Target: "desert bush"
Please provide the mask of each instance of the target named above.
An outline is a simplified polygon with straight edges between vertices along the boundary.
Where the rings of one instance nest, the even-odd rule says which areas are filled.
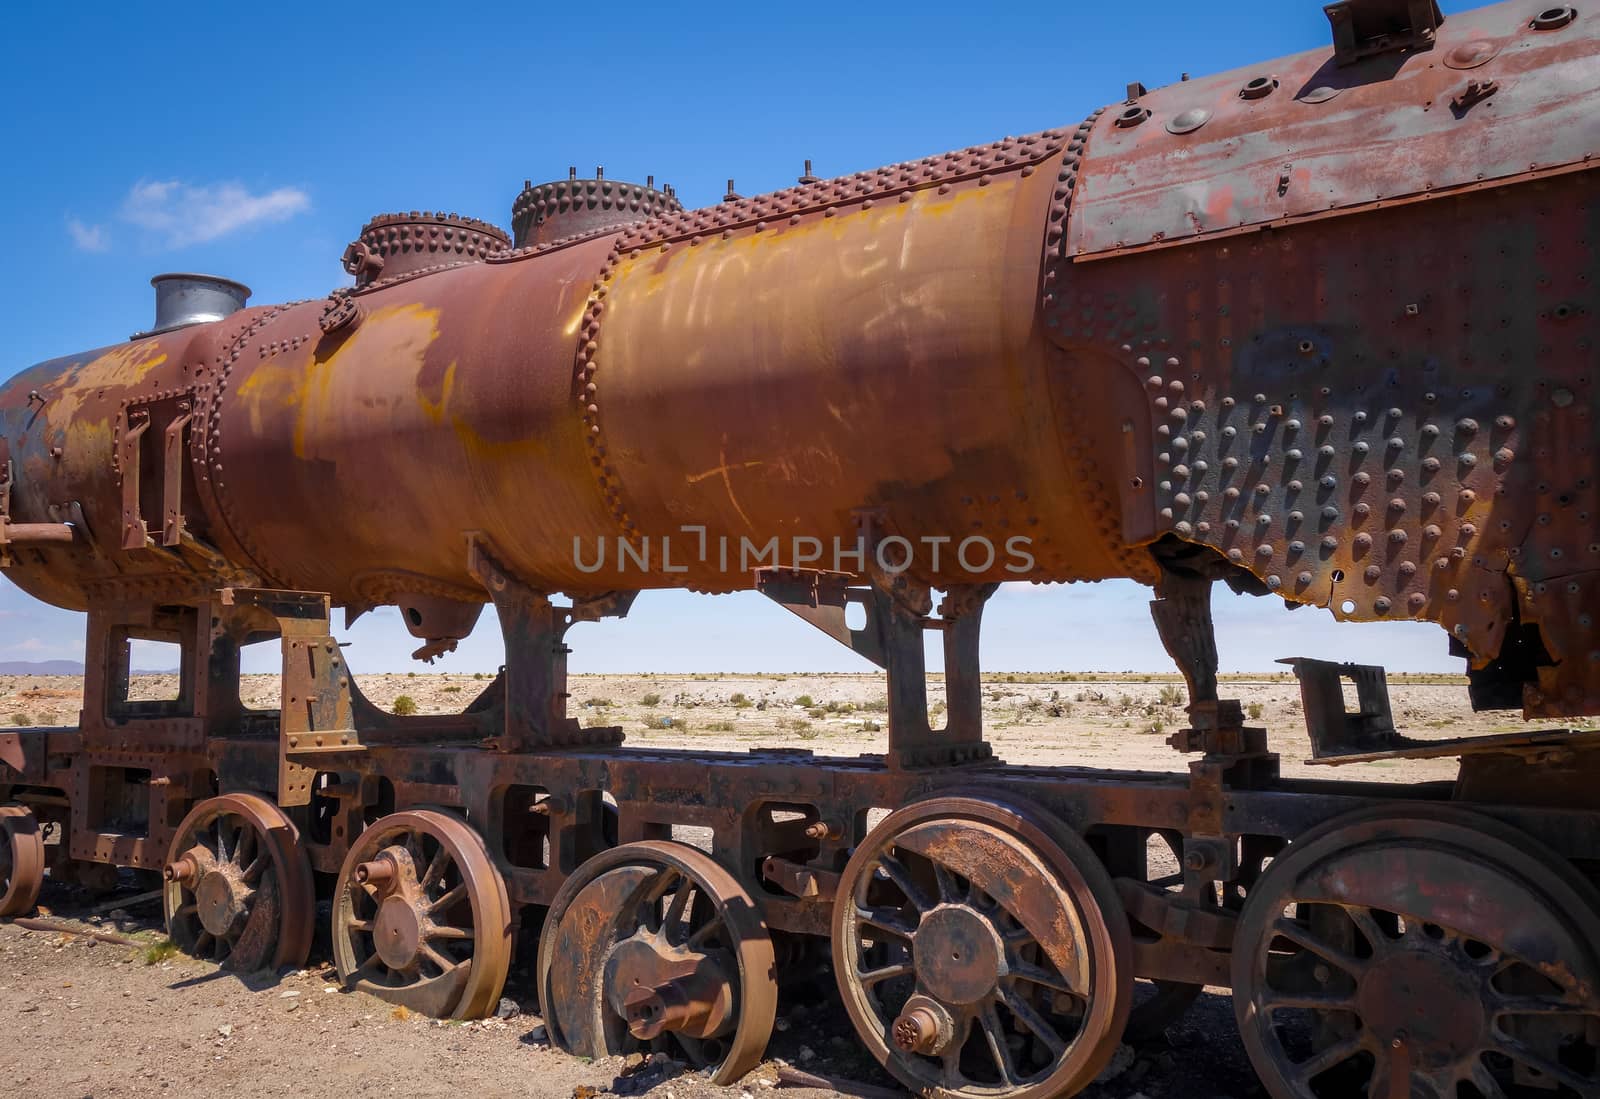
[[[659,705],[661,701],[661,696],[654,692],[645,694],[640,701],[644,706],[651,707]]]
[[[1159,696],[1160,703],[1165,706],[1173,707],[1183,705],[1186,701],[1184,691],[1175,684],[1167,684],[1162,687]]]
[[[688,731],[690,727],[688,722],[672,716],[658,715],[653,715],[645,720],[646,728],[658,730]]]
[[[392,711],[396,716],[408,716],[415,715],[418,711],[418,705],[415,699],[408,695],[403,694],[396,697],[393,704]]]
[[[738,728],[734,722],[723,720],[708,723],[705,727],[708,731],[721,732],[734,732]]]
[[[1261,703],[1257,702],[1250,702],[1247,707],[1247,711],[1248,717],[1252,720],[1259,720],[1263,712],[1263,707]]]
[[[751,701],[745,693],[741,692],[737,692],[729,697],[729,703],[737,708],[747,708],[752,705]]]
[[[795,705],[808,709],[813,708],[816,704],[812,697],[808,694],[797,697],[794,701]]]
[[[25,712],[17,712],[12,715],[10,720],[12,725],[22,727],[29,726],[34,723],[31,715]]]

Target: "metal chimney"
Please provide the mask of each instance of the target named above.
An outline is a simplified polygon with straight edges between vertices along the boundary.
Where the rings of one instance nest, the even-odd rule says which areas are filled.
[[[215,276],[189,273],[167,273],[153,277],[151,283],[156,292],[156,315],[154,327],[138,336],[154,335],[195,324],[217,321],[243,308],[251,293],[250,288],[235,281]]]

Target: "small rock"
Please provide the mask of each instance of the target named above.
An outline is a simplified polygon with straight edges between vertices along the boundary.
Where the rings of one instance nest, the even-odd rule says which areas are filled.
[[[126,920],[130,918],[129,913],[123,909],[120,908],[112,910],[109,914],[109,918],[116,921]]]
[[[513,1018],[521,1014],[520,1004],[510,998],[502,997],[499,1002],[494,1017],[501,1019],[508,1019]]]
[[[527,1042],[543,1044],[548,1042],[548,1036],[546,1027],[542,1025],[537,1025],[524,1037]]]
[[[300,1003],[296,1000],[289,1003],[286,1010],[288,1012],[294,1012],[300,1008]]]
[[[297,990],[289,990],[281,993],[280,998],[286,999],[297,998],[302,994]]]
[[[774,1021],[774,1029],[780,1032],[785,1032],[789,1030],[791,1025],[787,1019],[779,1018]]]
[[[39,1006],[36,1004],[26,1004],[19,1008],[19,1012],[26,1013],[35,1012],[39,1010]]]
[[[223,1024],[216,1027],[218,1034],[225,1038],[230,1037],[234,1029],[231,1024]]]
[[[808,1062],[814,1059],[816,1055],[815,1051],[811,1047],[803,1045],[799,1050],[796,1059],[803,1063]]]

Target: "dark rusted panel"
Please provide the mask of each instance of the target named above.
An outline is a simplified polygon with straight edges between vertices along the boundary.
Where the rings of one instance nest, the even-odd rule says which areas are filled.
[[[1123,109],[1115,108],[1096,126],[1079,180],[1067,254],[1087,258],[1330,215],[1340,218],[1351,212],[1572,170],[1600,152],[1595,120],[1600,97],[1600,22],[1589,18],[1555,30],[1533,29],[1526,4],[1508,3],[1453,15],[1440,28],[1432,51],[1388,53],[1345,66],[1323,49],[1165,87],[1138,98],[1137,109],[1151,112],[1151,123],[1129,128],[1115,125]],[[1164,123],[1198,109],[1210,112],[1209,121],[1191,133],[1173,134]],[[1490,48],[1499,54],[1470,77],[1439,60],[1476,58]],[[1457,101],[1470,82],[1497,84],[1482,98]]]

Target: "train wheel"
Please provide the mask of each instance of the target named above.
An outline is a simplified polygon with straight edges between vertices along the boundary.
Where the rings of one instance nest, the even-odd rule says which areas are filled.
[[[1021,1097],[1071,1095],[1092,1081],[1114,1053],[1125,1027],[1133,994],[1129,923],[1108,874],[1085,842],[1042,810],[1023,803],[948,797],[914,804],[890,814],[858,847],[843,872],[832,921],[834,966],[844,1003],[862,1040],[884,1066],[915,1093],[944,1096]]]
[[[1600,897],[1570,866],[1515,829],[1462,810],[1439,808],[1380,815],[1364,813],[1318,829],[1279,854],[1251,892],[1242,913],[1233,952],[1235,1008],[1241,1034],[1257,1072],[1276,1099],[1414,1096],[1484,1099],[1600,1096]]]
[[[214,960],[239,973],[304,964],[310,950],[315,916],[315,894],[311,868],[295,827],[273,802],[256,794],[228,794],[202,801],[182,820],[169,850],[165,871],[164,908],[168,935],[185,953]]]
[[[511,962],[511,909],[505,883],[477,833],[457,817],[437,810],[410,810],[385,816],[368,827],[348,854],[339,875],[333,903],[332,938],[337,972],[345,985],[432,1017],[466,1019],[486,1016],[497,1007]]]
[[[707,854],[681,843],[646,841],[623,845],[593,856],[564,884],[549,911],[539,953],[539,988],[552,1041],[569,1053],[598,1058],[646,1048],[659,1049],[709,1071],[713,1084],[733,1083],[759,1063],[773,1028],[777,995],[772,941],[748,893]]]
[[[33,909],[43,882],[45,859],[43,836],[36,817],[30,808],[20,805],[0,805],[0,918],[22,915]]]

